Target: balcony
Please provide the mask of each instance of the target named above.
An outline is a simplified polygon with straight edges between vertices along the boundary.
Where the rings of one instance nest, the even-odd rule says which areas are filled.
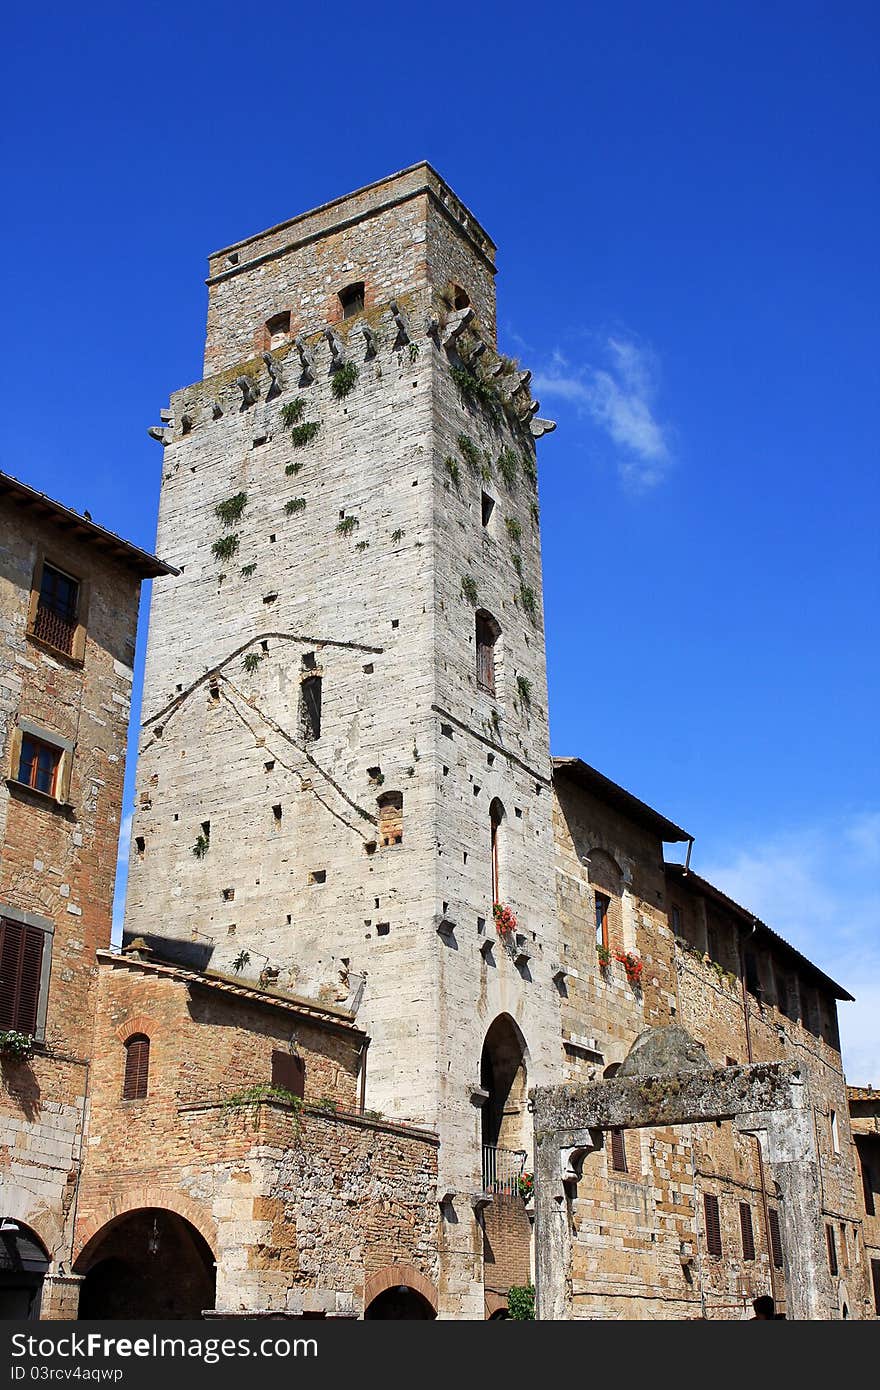
[[[514,1196],[519,1194],[519,1180],[524,1170],[527,1154],[526,1150],[510,1150],[491,1145],[482,1145],[482,1186],[484,1192],[495,1194],[505,1194]]]

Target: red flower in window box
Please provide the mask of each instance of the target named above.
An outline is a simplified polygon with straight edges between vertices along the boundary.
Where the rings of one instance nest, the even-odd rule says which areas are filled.
[[[496,930],[501,936],[509,936],[517,927],[517,918],[510,908],[500,903],[494,903],[493,908],[493,914]]]
[[[623,964],[628,981],[634,986],[639,986],[644,967],[643,960],[631,953],[615,953],[615,959]]]

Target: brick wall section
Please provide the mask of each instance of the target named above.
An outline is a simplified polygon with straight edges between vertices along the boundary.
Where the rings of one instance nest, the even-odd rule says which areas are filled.
[[[101,1233],[114,1216],[143,1207],[161,1207],[182,1215],[209,1241],[218,1265],[217,1307],[232,1313],[268,1308],[360,1314],[364,1277],[393,1263],[409,1264],[435,1284],[437,1276],[436,1138],[377,1119],[309,1108],[328,1095],[341,1107],[354,1105],[359,1032],[350,1039],[297,1018],[295,1031],[306,1066],[306,1108],[299,1115],[276,1103],[217,1101],[269,1080],[272,1048],[286,1045],[291,1032],[291,1016],[202,990],[120,961],[102,963],[88,1141],[78,1209],[78,1272],[83,1273],[111,1247],[100,1248]],[[131,1025],[151,1033],[150,1091],[145,1101],[123,1101],[124,1034]]]
[[[94,1002],[95,949],[109,943],[140,577],[124,563],[29,510],[5,503],[0,524],[0,627],[3,653],[0,709],[0,905],[34,913],[54,924],[45,1040],[31,1064],[2,1061],[0,1173],[0,1212],[33,1227],[52,1256],[69,1256],[69,1218],[73,1202]],[[90,588],[83,662],[55,653],[27,635],[28,604],[40,554]],[[13,736],[20,716],[74,743],[68,810],[46,797],[7,784],[19,771],[13,764]]]
[[[495,1193],[491,1205],[483,1210],[484,1250],[484,1281],[486,1294],[496,1294],[506,1302],[507,1291],[513,1286],[521,1287],[531,1282],[531,1224],[522,1197],[505,1193]]]

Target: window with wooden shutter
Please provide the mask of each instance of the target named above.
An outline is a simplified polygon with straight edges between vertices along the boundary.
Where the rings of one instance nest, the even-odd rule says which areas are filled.
[[[771,1254],[774,1267],[782,1268],[784,1263],[778,1212],[775,1208],[770,1208],[768,1214]]]
[[[495,663],[495,647],[500,631],[498,624],[489,614],[481,611],[476,614],[476,670],[478,687],[494,696],[496,692]]]
[[[146,1098],[148,1091],[150,1041],[145,1035],[134,1035],[126,1041],[126,1056],[123,1092],[123,1099],[134,1100]]]
[[[608,916],[611,900],[607,895],[595,891],[595,916],[596,946],[609,950],[609,937]]]
[[[716,1195],[705,1193],[704,1198],[704,1209],[707,1247],[708,1253],[712,1256],[721,1258],[723,1250],[720,1221],[719,1203]]]
[[[0,922],[0,1028],[34,1036],[37,1030],[45,933],[37,928],[4,918]]]
[[[873,1217],[875,1214],[875,1206],[872,1170],[866,1161],[863,1156],[860,1160],[865,1209],[866,1215]]]
[[[751,1205],[743,1201],[739,1205],[743,1260],[750,1261],[755,1260],[755,1249]]]
[[[619,1172],[627,1172],[626,1150],[624,1130],[615,1127],[611,1132],[611,1150],[612,1170]]]
[[[64,653],[73,654],[79,602],[79,582],[70,576],[44,562],[31,635]]]
[[[826,1224],[826,1238],[829,1268],[830,1272],[832,1276],[837,1276],[838,1272],[838,1261],[835,1235],[833,1226]]]
[[[273,1050],[272,1057],[271,1083],[273,1087],[284,1090],[299,1098],[304,1098],[305,1070],[305,1063],[298,1055],[278,1050]]]

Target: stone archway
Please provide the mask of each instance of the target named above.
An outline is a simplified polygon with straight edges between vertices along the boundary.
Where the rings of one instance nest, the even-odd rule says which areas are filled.
[[[5,1216],[0,1222],[0,1320],[39,1318],[43,1285],[49,1265],[49,1256],[38,1236],[30,1227]]]
[[[85,1319],[198,1319],[215,1305],[215,1265],[212,1250],[194,1225],[168,1208],[143,1207],[116,1216],[88,1241],[75,1265],[77,1274],[84,1276],[80,1292],[79,1317]]]
[[[364,1291],[364,1320],[432,1320],[437,1318],[437,1293],[433,1283],[411,1266],[404,1264],[393,1264],[375,1272],[366,1279]]]

